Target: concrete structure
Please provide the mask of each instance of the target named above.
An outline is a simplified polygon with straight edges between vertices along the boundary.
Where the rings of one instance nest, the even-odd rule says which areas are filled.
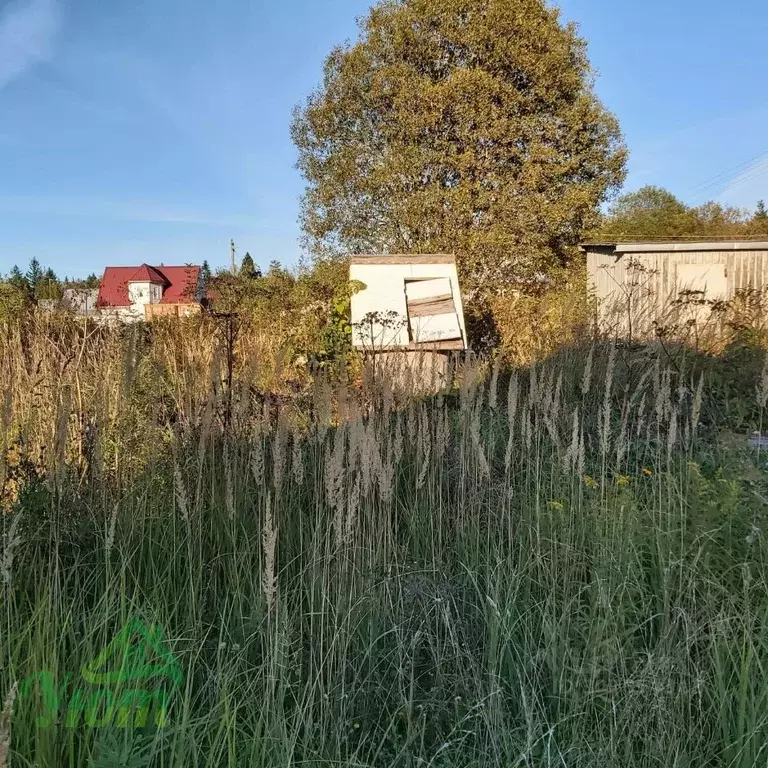
[[[203,285],[200,267],[194,266],[153,267],[143,263],[140,267],[106,267],[102,280],[96,304],[99,315],[106,319],[111,318],[126,321],[150,320],[156,317],[187,316],[201,311],[201,303],[203,296]]]
[[[47,312],[54,312],[63,311],[79,317],[87,317],[95,314],[99,289],[77,288],[65,288],[60,299],[42,299],[37,302],[38,309]]]
[[[462,350],[466,348],[466,334],[462,302],[454,256],[449,255],[355,255],[350,260],[350,280],[362,283],[364,287],[353,295],[351,302],[353,341],[356,348],[367,351],[389,351]]]
[[[68,288],[63,291],[61,303],[62,308],[75,314],[75,315],[84,317],[91,316],[95,313],[99,290],[98,288]]]
[[[597,320],[600,331],[625,336],[643,336],[651,334],[657,326],[690,326],[694,324],[700,329],[716,321],[711,310],[719,302],[727,302],[746,289],[762,289],[768,286],[768,241],[697,241],[666,243],[586,243],[581,248],[586,252],[589,288],[597,303]]]
[[[358,255],[351,258],[350,279],[361,283],[364,287],[354,294],[351,301],[351,310],[354,346],[370,356],[375,369],[388,375],[394,386],[410,392],[435,392],[448,383],[451,353],[466,349],[466,328],[455,260],[451,255]]]

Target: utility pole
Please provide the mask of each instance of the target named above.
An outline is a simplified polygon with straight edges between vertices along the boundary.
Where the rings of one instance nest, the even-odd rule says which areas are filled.
[[[237,272],[236,265],[236,254],[235,243],[232,238],[230,242],[231,250],[231,271],[234,276]]]

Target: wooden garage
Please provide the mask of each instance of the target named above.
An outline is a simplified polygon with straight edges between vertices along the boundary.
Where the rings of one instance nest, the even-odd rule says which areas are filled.
[[[712,311],[718,303],[731,301],[739,292],[748,289],[764,289],[768,284],[768,241],[696,241],[680,242],[586,243],[581,247],[586,254],[590,296],[595,300],[598,326],[601,332],[622,335],[648,335],[661,325],[696,324],[700,327],[712,322]]]

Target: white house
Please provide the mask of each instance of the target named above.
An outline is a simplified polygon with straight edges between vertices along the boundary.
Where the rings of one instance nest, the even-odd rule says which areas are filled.
[[[203,292],[201,269],[197,266],[164,266],[154,267],[144,264],[137,267],[106,267],[95,306],[100,315],[126,321],[149,320],[155,317],[176,316],[186,316],[200,311]]]

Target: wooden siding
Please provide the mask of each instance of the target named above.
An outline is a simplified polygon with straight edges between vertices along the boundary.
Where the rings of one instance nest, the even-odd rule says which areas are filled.
[[[434,299],[410,300],[407,303],[408,313],[410,317],[420,317],[450,313],[455,313],[455,307],[452,295],[448,295],[435,297]]]
[[[359,350],[367,352],[383,352],[405,351],[427,353],[435,351],[439,352],[446,351],[462,351],[467,349],[462,340],[457,339],[455,340],[441,340],[420,343],[410,342],[403,345],[384,345],[372,347],[359,346]]]
[[[185,304],[148,304],[144,306],[145,316],[146,320],[162,317],[183,317],[200,313],[202,310],[201,304],[191,303]]]
[[[641,317],[640,325],[647,329],[654,320],[663,321],[679,297],[677,265],[706,265],[721,264],[725,266],[727,285],[724,298],[729,301],[739,292],[749,288],[761,289],[768,286],[768,249],[758,248],[751,250],[730,248],[715,251],[710,243],[700,251],[644,251],[616,253],[613,249],[605,246],[586,246],[589,289],[598,303],[598,319],[600,330],[628,330],[630,312]]]

